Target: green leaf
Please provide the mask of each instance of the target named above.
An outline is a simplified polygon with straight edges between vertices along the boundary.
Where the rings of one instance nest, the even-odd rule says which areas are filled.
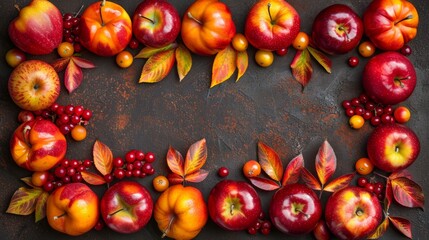
[[[35,209],[35,222],[37,222],[41,220],[46,217],[46,204],[49,194],[50,193],[43,191],[37,199]]]
[[[13,195],[8,208],[5,212],[20,215],[28,215],[34,212],[36,204],[38,197],[44,192],[40,189],[30,189],[22,187],[15,191],[14,195]]]
[[[149,46],[143,48],[134,58],[149,58],[152,56],[161,52],[167,51],[175,48],[178,46],[177,43],[172,43],[168,45],[160,48],[147,47]]]

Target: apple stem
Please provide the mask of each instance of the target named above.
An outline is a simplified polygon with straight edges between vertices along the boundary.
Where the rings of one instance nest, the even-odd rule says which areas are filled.
[[[62,214],[58,216],[54,216],[54,218],[52,219],[56,220],[60,218],[65,216],[67,214],[65,213]]]
[[[141,14],[138,15],[138,16],[149,21],[153,24],[155,24],[155,21],[149,18],[144,16]]]
[[[349,41],[350,41],[350,39],[345,27],[344,26],[340,26],[338,29],[341,31],[345,31],[344,32],[346,36],[346,40]]]
[[[233,204],[231,204],[230,209],[230,215],[233,215],[233,211],[235,207],[235,205]]]
[[[309,218],[309,214],[307,214],[301,210],[298,210],[299,213],[304,214],[305,217],[308,218]]]
[[[77,13],[75,13],[74,17],[76,17],[80,14],[84,7],[83,3]]]
[[[32,128],[28,125],[26,125],[23,130],[24,139],[25,143],[29,146],[31,145],[29,141],[28,136],[30,134],[28,134],[31,129]]]
[[[21,9],[20,8],[18,4],[15,4],[14,6],[17,11],[20,12]]]
[[[194,17],[190,12],[187,12],[187,16],[201,25],[202,25],[202,22]]]
[[[270,9],[271,8],[271,4],[270,1],[267,5],[268,12],[270,19],[270,20],[273,25],[273,20]]]
[[[114,212],[109,214],[109,216],[112,216],[118,213],[119,212],[123,211],[125,209],[122,208]]]
[[[394,23],[395,25],[403,21],[408,20],[413,18],[413,15],[411,14],[406,17]]]
[[[408,77],[395,78],[394,81],[394,82],[399,84],[401,86],[399,87],[404,87],[404,83],[403,85],[402,81],[409,80],[410,78],[410,76],[406,76]]]
[[[101,4],[100,5],[100,13],[101,25],[104,26],[104,23],[102,13],[102,7],[105,6],[106,0],[102,0]]]
[[[167,227],[163,232],[163,233],[161,237],[162,238],[166,237],[168,233],[175,218],[174,215],[170,220]]]
[[[355,213],[356,213],[357,216],[361,216],[364,212],[363,213],[362,209],[358,208]]]
[[[374,174],[381,177],[385,179],[388,179],[388,177],[384,176],[384,175],[374,171]],[[396,149],[395,150],[396,152]]]

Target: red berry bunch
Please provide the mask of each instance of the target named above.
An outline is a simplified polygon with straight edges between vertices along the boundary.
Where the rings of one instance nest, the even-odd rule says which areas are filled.
[[[113,159],[113,173],[104,175],[105,181],[109,183],[115,179],[122,179],[125,177],[136,177],[143,178],[149,175],[154,175],[155,171],[152,164],[156,159],[154,153],[150,152],[145,153],[139,150],[131,150],[126,153],[124,157],[117,157]]]
[[[272,225],[270,221],[265,219],[264,214],[265,213],[261,212],[258,219],[255,224],[247,229],[247,232],[252,235],[254,235],[258,233],[258,231],[264,235],[268,235],[271,231],[272,227]]]
[[[379,182],[372,179],[367,178],[362,176],[357,179],[357,185],[360,187],[364,188],[370,192],[374,193],[380,201],[383,201],[385,196],[384,185],[382,182]]]
[[[75,14],[69,13],[65,13],[63,16],[63,40],[64,42],[68,42],[73,44],[74,50],[76,52],[81,52],[82,48],[79,37],[80,29],[80,18],[79,13]]]

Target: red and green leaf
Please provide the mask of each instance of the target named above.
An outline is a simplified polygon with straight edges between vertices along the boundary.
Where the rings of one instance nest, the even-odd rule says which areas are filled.
[[[78,66],[76,65],[74,61],[69,61],[69,63],[65,71],[64,80],[64,84],[69,93],[72,93],[75,89],[79,87],[83,79],[83,74],[82,69]]]
[[[191,145],[189,149],[185,158],[184,167],[184,173],[186,177],[189,174],[193,173],[201,169],[205,163],[207,158],[207,152],[206,139],[202,139]]]
[[[248,56],[247,51],[238,51],[237,54],[236,64],[238,72],[236,80],[236,82],[238,82],[240,78],[244,75],[247,70],[248,66]]]
[[[95,64],[90,61],[86,59],[80,58],[82,57],[72,56],[71,59],[77,66],[84,69],[88,69],[95,68]]]
[[[173,49],[174,49],[178,46],[177,43],[172,43],[160,48],[156,48],[147,46],[142,49],[134,58],[149,58],[159,53]]]
[[[399,177],[391,180],[393,195],[396,201],[400,204],[406,207],[411,207],[409,208],[417,207],[424,208],[424,194],[421,186],[416,183],[408,178],[404,177]]]
[[[82,171],[81,174],[82,177],[85,182],[92,185],[102,185],[106,183],[106,182],[103,176],[90,172],[86,171]]]
[[[55,60],[51,65],[54,69],[57,72],[61,72],[65,70],[71,59],[71,57],[67,58],[60,58]]]
[[[183,157],[181,153],[170,146],[168,151],[167,154],[166,161],[167,159],[167,164],[169,168],[173,173],[177,174],[183,178],[185,176],[184,167],[184,162]]]
[[[175,52],[175,56],[177,64],[177,70],[179,78],[179,81],[182,81],[184,79],[191,69],[192,65],[192,57],[190,51],[185,47],[181,44],[176,48]]]
[[[327,140],[325,140],[322,145],[319,149],[317,154],[315,163],[316,169],[317,174],[322,185],[323,186],[329,179],[332,176],[336,169],[337,162],[334,150],[333,149]]]
[[[349,173],[351,174],[346,174],[335,179],[329,182],[323,189],[325,191],[330,192],[334,192],[343,188],[349,186],[355,175],[354,173]]]
[[[95,141],[93,148],[93,156],[94,164],[96,168],[103,176],[111,173],[113,166],[113,155],[109,147],[101,142],[97,140]]]
[[[280,182],[283,176],[283,167],[282,162],[277,153],[271,148],[266,145],[262,142],[258,142],[258,157],[261,167],[266,174],[272,179],[276,181]]]
[[[209,172],[203,169],[200,169],[196,171],[189,174],[184,177],[184,180],[187,181],[196,183],[201,182],[208,176]]]
[[[318,50],[310,46],[307,47],[307,48],[310,53],[323,68],[329,73],[331,73],[332,63],[332,62],[325,54]]]
[[[165,51],[159,52],[151,56],[144,65],[139,79],[139,83],[155,83],[160,81],[164,79],[170,72],[175,62],[175,49],[170,49]]]
[[[5,211],[8,213],[19,215],[28,215],[34,212],[36,204],[38,197],[44,192],[40,189],[31,189],[22,187],[15,191],[15,192],[12,197],[7,210]]]
[[[292,70],[292,74],[297,81],[304,87],[308,84],[310,80],[312,75],[313,69],[311,65],[311,60],[309,52],[306,48],[305,50],[300,51],[300,50],[297,51],[295,56],[294,57],[290,66]]]
[[[259,177],[252,177],[248,178],[252,184],[258,188],[266,191],[270,191],[278,189],[281,187],[278,182],[275,181],[271,179]]]
[[[301,171],[301,177],[305,184],[310,188],[314,190],[322,190],[322,187],[320,183],[313,174],[306,169],[307,168],[302,168]]]
[[[35,207],[35,222],[37,222],[41,220],[46,217],[46,204],[49,194],[49,193],[45,191],[41,193],[37,199]]]
[[[392,224],[403,234],[407,237],[411,239],[412,239],[412,234],[411,225],[410,221],[404,218],[398,217],[389,216],[389,218]]]
[[[284,172],[284,174],[282,180],[282,186],[284,186],[290,184],[296,183],[300,180],[301,170],[304,166],[304,161],[303,156],[304,155],[300,154],[299,155],[292,159],[288,164]]]
[[[228,45],[226,48],[218,52],[215,57],[212,68],[212,75],[211,84],[210,88],[211,88],[227,80],[231,77],[235,70],[236,69],[237,53],[232,47],[233,46]]]
[[[386,217],[383,221],[370,236],[367,237],[367,239],[378,239],[382,237],[387,230],[389,225],[389,219],[387,218]]]

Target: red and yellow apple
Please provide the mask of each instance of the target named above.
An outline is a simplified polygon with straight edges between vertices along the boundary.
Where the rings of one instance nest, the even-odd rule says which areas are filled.
[[[97,195],[86,185],[82,183],[70,183],[58,188],[48,197],[46,205],[46,215],[49,225],[54,229],[60,232],[73,236],[81,235],[93,229],[98,221],[99,215],[99,200]]]

